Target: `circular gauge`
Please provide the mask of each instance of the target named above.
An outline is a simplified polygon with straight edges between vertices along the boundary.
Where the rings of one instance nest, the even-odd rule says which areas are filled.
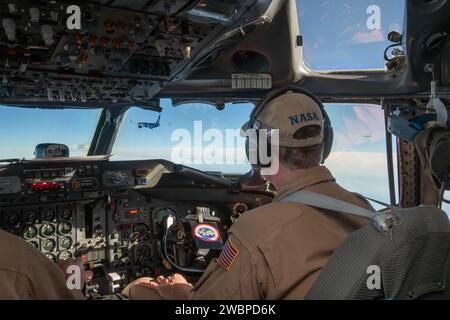
[[[59,253],[58,258],[60,260],[64,260],[62,261],[68,260],[72,258],[72,253],[68,251],[63,251]]]
[[[52,252],[54,251],[56,247],[56,243],[55,240],[51,239],[47,239],[42,242],[42,247],[45,251]]]
[[[45,237],[49,237],[55,234],[56,228],[53,224],[47,223],[48,224],[44,224],[40,229],[41,236]]]
[[[72,216],[72,209],[67,207],[63,209],[60,215],[61,218],[65,220],[70,220]]]
[[[64,249],[70,249],[73,243],[72,239],[69,237],[61,237],[59,241],[60,247]]]
[[[31,239],[35,238],[38,234],[38,231],[36,227],[32,226],[26,226],[23,232],[23,238],[28,240]]]
[[[56,217],[56,213],[54,209],[44,209],[42,213],[42,220],[45,221],[54,221]]]
[[[39,249],[39,247],[38,242],[34,241],[29,241],[29,243],[38,249]]]
[[[150,263],[153,255],[153,251],[151,247],[147,245],[140,245],[142,246],[137,246],[135,250],[135,260],[136,264],[143,265],[141,264],[146,264]]]
[[[109,174],[109,178],[110,178],[113,184],[122,184],[126,182],[128,178],[127,174],[123,172],[110,172]]]
[[[170,214],[175,216],[176,215],[175,211],[169,208],[159,208],[154,214],[154,218],[155,222],[157,222],[161,223],[164,218]]]
[[[6,219],[6,224],[10,226],[14,226],[18,224],[20,219],[19,218],[19,214],[15,212],[11,212],[7,214]]]
[[[37,222],[38,220],[38,213],[32,210],[27,212],[24,215],[24,219],[25,223],[29,224],[33,224]]]
[[[50,260],[54,262],[56,261],[56,259],[55,255],[54,255],[51,253],[47,253],[49,252],[43,254]]]
[[[61,235],[65,235],[68,234],[72,231],[72,227],[71,223],[67,222],[63,222],[58,225],[58,231]]]

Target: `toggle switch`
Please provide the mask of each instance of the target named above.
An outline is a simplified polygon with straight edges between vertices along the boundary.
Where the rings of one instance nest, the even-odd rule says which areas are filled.
[[[8,39],[8,41],[13,42],[17,41],[16,40],[16,24],[14,20],[9,18],[6,18],[2,20],[2,25],[6,35]]]
[[[29,9],[30,19],[30,21],[34,23],[38,23],[40,19],[40,12],[39,8],[33,7]]]
[[[42,25],[41,29],[41,33],[45,44],[47,46],[52,46],[54,43],[55,42],[53,37],[54,35],[54,31],[51,25]]]
[[[17,14],[18,13],[18,9],[17,4],[13,3],[9,3],[8,6],[9,13],[13,14]]]

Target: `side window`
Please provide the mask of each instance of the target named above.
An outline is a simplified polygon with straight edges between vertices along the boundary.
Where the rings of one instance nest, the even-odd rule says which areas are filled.
[[[297,12],[299,22],[300,32],[303,37],[303,62],[309,68],[316,71],[336,70],[375,69],[383,70],[385,65],[384,50],[392,43],[386,38],[390,31],[395,31],[402,33],[403,28],[405,0],[296,0]],[[391,58],[391,49],[387,53]]]
[[[82,156],[86,156],[102,110],[85,108],[83,109],[46,109],[32,108],[8,107],[0,105],[0,159],[17,158],[34,159],[34,154],[35,146],[41,143],[60,143],[65,144],[70,148],[70,157]]]
[[[326,104],[325,107],[329,115],[334,131],[334,141],[333,150],[325,164],[332,172],[338,183],[348,190],[388,203],[390,202],[389,195],[388,171],[387,167],[384,113],[380,105],[342,104]]]

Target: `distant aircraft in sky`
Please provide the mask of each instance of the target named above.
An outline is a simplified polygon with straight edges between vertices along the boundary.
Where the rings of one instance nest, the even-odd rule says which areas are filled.
[[[152,123],[146,122],[137,122],[138,128],[143,128],[154,129],[160,126],[160,119],[161,115],[159,115],[156,122]]]

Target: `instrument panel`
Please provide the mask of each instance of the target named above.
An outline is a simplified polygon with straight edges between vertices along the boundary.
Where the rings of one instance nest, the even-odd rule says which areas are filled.
[[[159,81],[167,80],[176,66],[183,60],[190,57],[190,53],[215,26],[196,24],[176,17],[166,18],[162,15],[123,9],[92,3],[55,1],[49,6],[47,1],[9,1],[0,5],[1,26],[4,32],[0,32],[0,47],[2,82],[0,96],[25,100],[30,99],[63,103],[84,103],[88,102],[111,103],[145,100],[151,97]],[[66,24],[70,16],[66,11],[69,5],[79,5],[81,15],[79,28],[69,29]]]
[[[254,1],[246,0],[222,3],[208,0],[201,1],[173,0],[106,1],[102,0],[82,1],[55,0],[49,1],[25,0],[17,1],[0,1],[0,100],[24,103],[39,103],[70,105],[109,105],[118,103],[147,102],[161,89],[161,85],[171,80],[178,70],[217,37],[227,29],[223,26],[239,19]],[[214,11],[225,12],[215,16]]]
[[[60,206],[48,206],[36,207],[32,206],[15,208],[8,210],[2,210],[3,221],[0,226],[7,231],[20,236],[30,243],[48,257],[51,261],[71,259],[74,255],[75,235],[74,219],[75,215],[75,208],[73,204],[68,203]]]
[[[120,292],[124,286],[135,279],[144,276],[157,276],[165,273],[182,272],[190,268],[205,268],[208,262],[219,254],[226,237],[226,230],[247,210],[271,201],[271,196],[233,193],[223,188],[212,187],[205,189],[205,185],[173,173],[170,164],[160,160],[114,162],[103,159],[88,161],[86,157],[80,160],[61,159],[57,161],[33,160],[8,165],[0,171],[0,228],[24,239],[52,261],[65,260],[80,257],[86,268],[94,271],[94,279],[87,287],[99,296]],[[167,225],[168,216],[176,220],[170,230]]]

